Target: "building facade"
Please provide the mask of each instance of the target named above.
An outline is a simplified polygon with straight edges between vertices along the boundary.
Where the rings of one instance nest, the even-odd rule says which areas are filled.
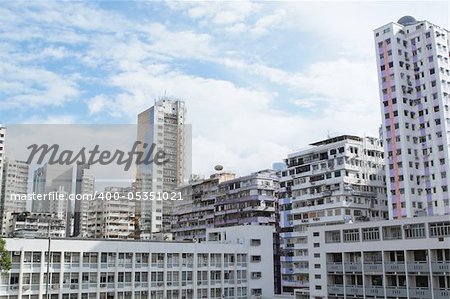
[[[404,16],[396,22],[392,22],[379,28],[374,31],[375,38],[382,119],[386,166],[387,185],[390,217],[395,218],[449,214],[449,196],[450,176],[449,172],[450,132],[450,65],[449,61],[450,45],[449,31],[426,21],[418,21],[409,16]]]
[[[1,123],[0,125],[0,186],[2,186],[3,182],[3,171],[5,156],[5,145],[6,133],[6,129]],[[3,198],[2,193],[1,187],[0,190],[0,199]]]
[[[7,237],[24,238],[26,237],[31,238],[38,237],[36,238],[51,237],[55,237],[59,238],[66,237],[66,224],[65,220],[57,217],[52,213],[40,213],[23,212],[19,213],[13,213],[9,218],[5,229],[8,232]]]
[[[3,180],[1,188],[0,213],[2,220],[0,228],[1,235],[6,236],[12,232],[8,230],[8,224],[13,214],[18,213],[25,212],[27,208],[26,206],[27,202],[26,200],[21,200],[14,197],[27,194],[28,190],[28,184],[29,166],[26,162],[6,159],[3,165]]]
[[[73,192],[72,188],[74,180],[73,167],[64,165],[53,164],[53,165],[46,163],[34,172],[33,183],[33,192],[36,194],[45,195],[54,194],[57,192],[62,195],[65,199],[57,200],[44,199],[42,200],[33,200],[32,205],[32,212],[37,213],[52,213],[56,218],[65,220],[66,226],[66,236],[70,236],[72,233],[72,207],[71,202],[69,199],[69,195]]]
[[[361,137],[344,135],[313,143],[310,147],[288,155],[285,161],[287,169],[281,172],[279,196],[280,222],[281,269],[282,285],[283,292],[292,292],[298,288],[307,289],[309,284],[309,273],[311,269],[309,262],[310,255],[308,251],[308,231],[309,226],[338,224],[387,218],[387,203],[385,191],[385,182],[383,152],[381,143],[377,138]]]
[[[86,205],[88,209],[87,216],[87,237],[95,239],[130,239],[134,238],[134,233],[135,229],[134,225],[135,217],[135,201],[130,199],[129,194],[134,194],[134,188],[130,187],[106,187],[103,193],[99,193],[98,196]]]
[[[219,184],[225,181],[235,178],[235,174],[227,172],[220,172],[215,174],[211,175],[209,179],[196,179],[178,189],[183,200],[178,202],[173,211],[172,226],[171,232],[175,240],[193,240],[202,241],[206,240],[206,229],[214,227],[215,205],[218,194]]]
[[[441,299],[450,298],[450,220],[446,216],[406,218],[400,220],[380,221],[329,226],[311,227],[308,233],[312,267],[309,293],[296,298],[336,299],[341,298],[394,298]]]
[[[208,231],[207,241],[202,243],[184,242],[173,242],[102,240],[52,239],[50,243],[50,261],[46,258],[49,244],[47,239],[6,239],[6,247],[10,252],[12,260],[12,270],[0,274],[0,298],[43,298],[47,293],[51,299],[81,298],[122,299],[137,298],[166,299],[183,298],[242,298],[273,298],[273,278],[271,245],[273,241],[271,228],[261,226],[212,229]],[[51,273],[47,282],[47,262]]]
[[[266,225],[275,227],[277,223],[276,215],[277,199],[277,191],[279,187],[279,178],[274,170],[262,170],[249,175],[225,181],[219,185],[217,198],[215,204],[214,227],[225,227],[243,225]]]
[[[138,115],[138,127],[137,140],[142,142],[137,149],[147,154],[154,143],[156,150],[162,150],[165,154],[166,161],[161,164],[153,163],[146,165],[137,165],[136,192],[174,192],[176,188],[187,182],[190,175],[190,159],[188,159],[189,143],[187,139],[187,133],[185,121],[186,115],[185,103],[182,101],[164,98],[157,101],[154,106],[143,112]],[[173,205],[172,201],[138,201],[136,207],[136,222],[137,236],[142,239],[147,239],[152,238],[154,233],[166,232],[170,231],[170,218],[172,213]],[[144,143],[148,144],[146,149],[143,145]]]
[[[219,172],[204,180],[198,180],[180,188],[183,201],[178,203],[174,211],[172,229],[174,240],[194,240],[201,241],[206,239],[206,232],[208,228],[231,227],[263,225],[272,227],[274,238],[273,250],[274,258],[274,270],[275,293],[281,293],[279,249],[277,197],[276,193],[279,187],[279,177],[275,170],[262,170],[246,176],[235,178],[235,174],[226,172]]]

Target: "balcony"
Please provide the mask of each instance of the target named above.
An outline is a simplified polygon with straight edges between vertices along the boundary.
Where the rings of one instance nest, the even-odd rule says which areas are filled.
[[[450,298],[450,289],[435,289],[434,292],[434,299],[446,299]]]
[[[437,262],[431,262],[432,272],[439,273],[449,273],[450,271],[450,262],[448,261],[441,261]]]
[[[385,265],[385,271],[388,272],[405,272],[405,266],[404,262],[386,262]]]
[[[362,267],[361,263],[344,263],[344,266],[345,272],[362,272]]]
[[[328,262],[327,265],[327,272],[342,272],[343,270],[343,266],[341,262]]]
[[[365,291],[366,295],[375,296],[379,296],[384,297],[384,288],[381,286],[367,286],[365,289]]]
[[[328,294],[344,294],[344,289],[343,285],[328,285],[327,290],[328,290]]]
[[[309,286],[309,283],[305,281],[289,280],[282,280],[282,285],[285,286],[290,286],[294,287],[305,288]]]
[[[407,297],[407,290],[405,287],[387,286],[386,289],[386,297]]]
[[[407,265],[408,272],[429,272],[429,267],[428,262],[408,262]]]
[[[346,286],[345,291],[346,289],[346,295],[356,295],[363,296],[364,294],[364,290],[363,286],[353,285],[355,286]]]
[[[364,272],[371,273],[382,273],[383,271],[383,267],[381,263],[364,263]]]
[[[412,298],[422,298],[420,299],[427,298],[432,298],[432,294],[431,289],[427,288],[410,288],[409,291],[409,297]]]

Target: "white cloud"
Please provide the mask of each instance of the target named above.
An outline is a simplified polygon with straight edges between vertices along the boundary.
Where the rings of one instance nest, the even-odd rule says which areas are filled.
[[[21,122],[23,124],[75,124],[77,121],[77,117],[73,115],[63,114],[61,115],[50,115],[44,118],[40,115],[35,115],[30,117],[26,119]]]
[[[165,93],[186,100],[188,109],[188,119],[193,125],[194,171],[207,175],[215,164],[223,164],[226,168],[243,174],[270,166],[272,162],[282,160],[290,150],[325,137],[328,132],[375,135],[380,121],[376,75],[373,53],[372,29],[401,16],[405,7],[426,19],[438,14],[436,24],[442,21],[441,5],[434,6],[406,3],[363,3],[296,3],[210,2],[168,2],[172,15],[177,13],[197,24],[180,24],[176,18],[164,22],[135,20],[124,12],[98,8],[94,4],[78,3],[34,3],[10,9],[0,8],[3,29],[0,47],[0,89],[3,107],[44,107],[48,105],[63,105],[82,96],[81,83],[92,85],[88,99],[81,101],[87,105],[89,119],[97,120],[104,116],[122,121],[135,122],[137,113],[151,106],[155,98]],[[282,47],[290,47],[304,42],[315,44],[321,61],[314,61],[302,56],[280,57],[281,63],[272,62],[272,56],[283,56]],[[65,58],[74,59],[63,72],[47,69],[46,61],[56,61]],[[78,118],[63,114],[59,116],[43,117],[44,122],[76,122]],[[288,29],[294,38],[287,44],[277,44],[277,37],[268,41],[265,37],[283,35]],[[17,42],[34,41],[42,46],[31,49],[23,48]],[[304,60],[303,67],[298,69],[282,67],[296,60]],[[266,50],[264,54],[241,47],[247,43],[255,48]],[[69,67],[81,67],[86,73],[80,74]],[[208,65],[204,69],[195,64]]]
[[[1,101],[3,108],[11,108],[22,109],[28,107],[42,107],[48,105],[61,105],[79,96],[80,92],[75,81],[69,76],[65,77],[53,72],[41,68],[29,67],[25,68],[6,62],[0,62],[0,78],[3,80],[0,86],[4,87],[0,91],[4,97]]]

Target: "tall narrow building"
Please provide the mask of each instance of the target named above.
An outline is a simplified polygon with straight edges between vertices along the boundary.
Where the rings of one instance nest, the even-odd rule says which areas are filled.
[[[360,222],[387,218],[383,149],[379,140],[375,138],[343,135],[313,143],[310,147],[288,155],[286,162],[286,170],[281,171],[280,187],[279,191],[281,263],[282,292],[292,292],[296,289],[307,289],[309,285],[310,274],[312,265],[309,264],[310,254],[308,250],[308,229],[312,226],[330,225]]]
[[[33,193],[48,196],[49,194],[57,192],[64,195],[67,200],[49,200],[48,198],[44,200],[34,200],[32,203],[32,211],[36,213],[52,213],[56,217],[60,219],[64,219],[66,224],[66,236],[70,236],[72,232],[71,229],[71,202],[67,198],[72,191],[73,181],[74,179],[72,166],[46,164],[35,171],[33,181]]]
[[[450,158],[450,113],[449,109],[450,99],[450,40],[449,31],[426,21],[418,21],[410,16],[406,16],[374,30],[377,61],[382,119],[382,133],[384,141],[388,197],[390,219],[406,217],[440,215],[449,214]]]
[[[5,137],[6,131],[5,127],[1,124],[0,125],[0,186],[3,184],[3,172],[5,153]],[[2,191],[0,187],[0,199],[2,198]]]
[[[0,227],[1,235],[5,236],[11,233],[8,231],[9,223],[12,219],[13,214],[25,212],[27,200],[20,199],[20,196],[26,195],[28,190],[28,184],[29,166],[26,162],[6,159],[3,166],[3,181],[1,187],[0,216],[1,214],[2,220]]]
[[[129,199],[129,194],[134,192],[134,188],[130,187],[106,187],[103,193],[99,193],[97,197],[89,203],[89,209],[87,212],[87,232],[86,237],[90,238],[113,239],[129,239],[133,238],[134,230],[135,202]],[[107,195],[105,194],[113,194],[113,200],[106,200]]]
[[[165,162],[159,164],[154,162],[148,165],[137,165],[136,190],[137,194],[143,195],[142,192],[154,192],[157,198],[164,197],[163,192],[174,192],[190,175],[190,160],[188,156],[188,144],[186,138],[187,134],[185,120],[186,113],[185,102],[178,100],[174,100],[166,98],[162,98],[156,102],[154,106],[144,111],[138,115],[138,132],[137,140],[142,142],[138,150],[148,154],[154,144],[154,151],[162,150],[165,154]],[[173,207],[173,202],[169,200],[144,200],[136,202],[136,237],[142,239],[151,239],[160,233],[170,232],[170,219]],[[148,145],[144,149],[144,142]]]
[[[73,237],[83,237],[87,236],[87,225],[88,220],[87,216],[90,206],[92,200],[89,200],[94,196],[95,190],[95,178],[93,175],[89,165],[85,164],[78,164],[76,167],[76,176],[75,193],[83,200],[76,200],[74,207],[74,218]]]

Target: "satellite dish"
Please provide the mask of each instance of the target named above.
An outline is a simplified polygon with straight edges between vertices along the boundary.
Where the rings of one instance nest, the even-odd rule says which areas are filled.
[[[222,171],[223,170],[223,166],[221,165],[217,165],[214,167],[215,171]]]

